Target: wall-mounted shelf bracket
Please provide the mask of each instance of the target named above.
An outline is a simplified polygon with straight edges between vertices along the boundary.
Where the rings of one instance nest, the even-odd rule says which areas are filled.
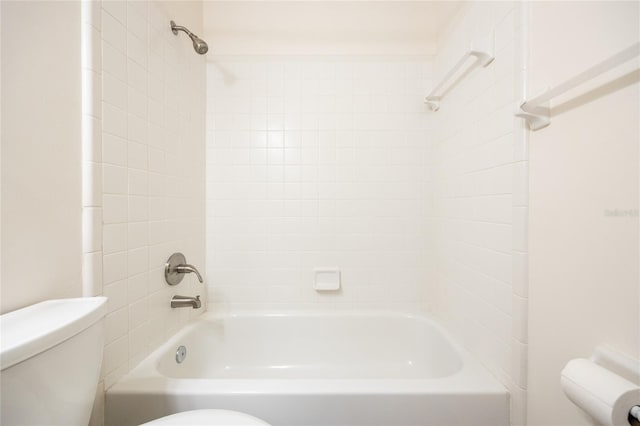
[[[532,108],[523,102],[519,107],[515,114],[515,116],[525,119],[530,129],[535,131],[549,126],[550,122],[550,105],[549,103]]]
[[[439,96],[434,96],[430,97],[425,97],[424,103],[434,112],[438,111],[440,108],[440,103],[441,97]]]

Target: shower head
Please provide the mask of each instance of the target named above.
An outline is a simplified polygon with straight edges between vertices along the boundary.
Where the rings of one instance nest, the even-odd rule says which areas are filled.
[[[208,51],[208,46],[206,42],[193,34],[190,34],[189,37],[191,38],[193,45],[194,49],[198,54],[202,55],[207,53]]]
[[[178,35],[178,31],[183,31],[191,38],[194,49],[198,54],[202,55],[208,53],[208,47],[207,43],[189,30],[185,27],[176,25],[174,21],[170,21],[171,29],[174,35]]]

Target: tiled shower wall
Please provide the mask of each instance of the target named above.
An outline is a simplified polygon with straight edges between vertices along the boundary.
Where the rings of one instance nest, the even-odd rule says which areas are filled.
[[[287,309],[364,308],[415,309],[424,306],[432,256],[431,222],[430,127],[422,96],[430,85],[430,62],[427,58],[347,57],[244,57],[210,57],[207,70],[207,263],[210,309],[283,308]],[[340,268],[343,288],[338,292],[319,293],[313,290],[314,268]]]
[[[438,260],[437,279],[436,312],[469,349],[510,389],[512,396],[512,423],[524,424],[526,383],[527,303],[526,297],[527,207],[527,165],[526,132],[520,119],[514,117],[517,94],[521,91],[519,45],[520,9],[514,2],[477,2],[463,9],[440,40],[436,64],[436,75],[443,75],[468,49],[469,44],[486,37],[495,37],[495,60],[487,68],[475,68],[447,94],[436,114],[434,151],[437,162],[435,174]]]
[[[173,36],[169,27],[170,19],[160,2],[130,1],[83,2],[83,175],[84,294],[109,296],[104,357],[102,373],[104,389],[108,388],[190,318],[205,310],[171,309],[169,303],[172,294],[199,295],[206,299],[206,289],[190,274],[177,287],[170,287],[164,282],[163,265],[169,255],[180,250],[204,275],[204,201],[205,163],[204,159],[205,75],[204,58],[194,53],[189,38]],[[102,394],[99,389],[93,423],[100,423]],[[202,7],[199,3],[185,2],[178,7]]]

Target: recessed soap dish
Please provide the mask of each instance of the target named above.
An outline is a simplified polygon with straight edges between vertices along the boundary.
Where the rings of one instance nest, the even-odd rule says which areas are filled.
[[[336,291],[340,289],[341,283],[341,274],[339,268],[316,268],[314,271],[314,289],[317,291]]]

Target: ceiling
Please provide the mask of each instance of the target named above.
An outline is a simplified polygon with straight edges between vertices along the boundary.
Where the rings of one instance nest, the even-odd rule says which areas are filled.
[[[211,52],[218,55],[245,55],[249,54],[290,55],[325,54],[332,55],[350,54],[371,55],[429,55],[435,52],[437,35],[463,3],[456,1],[255,1],[234,0],[230,1],[205,1],[203,8],[204,37],[211,46]]]

